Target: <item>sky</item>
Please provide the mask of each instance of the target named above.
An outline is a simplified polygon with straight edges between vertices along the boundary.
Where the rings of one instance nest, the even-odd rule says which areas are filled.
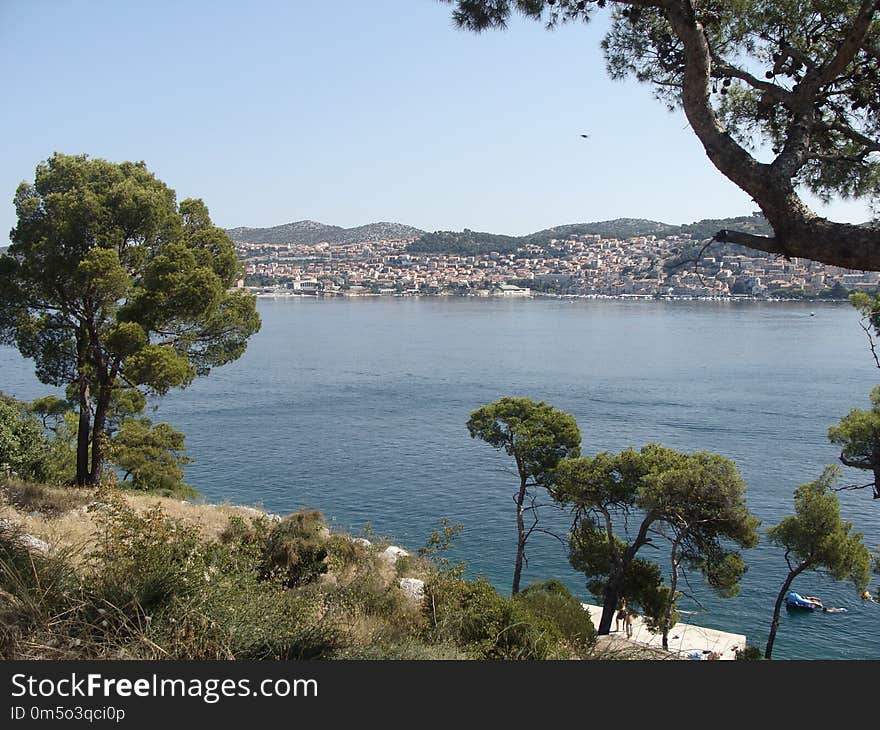
[[[630,217],[682,223],[754,212],[754,202],[713,168],[680,111],[671,113],[635,80],[613,82],[606,75],[600,47],[609,11],[598,11],[593,22],[547,32],[540,24],[518,18],[506,31],[471,34],[453,27],[449,6],[433,0],[273,0],[229,1],[0,0],[0,84],[7,101],[0,119],[0,247],[16,221],[12,198],[21,180],[33,180],[35,166],[56,151],[114,160],[141,160],[182,198],[202,197],[218,225],[264,227],[305,219],[346,227],[394,220],[428,230],[477,230],[519,235],[562,224]],[[867,205],[845,201],[823,207],[810,200],[819,212],[838,221],[862,222],[869,218]]]

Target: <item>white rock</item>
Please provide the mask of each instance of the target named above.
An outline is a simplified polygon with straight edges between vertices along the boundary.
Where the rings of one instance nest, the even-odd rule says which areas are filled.
[[[425,593],[425,584],[423,580],[412,578],[404,578],[399,581],[399,586],[404,593],[413,600],[420,602],[424,599]]]
[[[234,509],[240,512],[245,512],[251,515],[255,518],[264,518],[272,522],[280,522],[282,519],[281,515],[264,512],[264,511],[254,507],[239,505],[234,505]],[[211,507],[218,507],[222,505],[205,505]]]
[[[21,543],[31,550],[39,553],[46,554],[50,551],[50,547],[48,543],[34,536],[27,534],[23,534],[20,539]]]
[[[331,533],[328,527],[323,526],[318,529],[318,535],[322,540],[326,540],[330,538]]]
[[[235,507],[237,510],[246,512],[252,514],[257,517],[262,516],[265,514],[262,510],[253,507],[240,505]],[[213,507],[217,505],[215,505],[208,505]]]
[[[50,551],[50,547],[48,543],[34,536],[22,532],[18,537],[22,545],[33,551],[46,554]],[[0,518],[0,529],[12,530],[17,527],[16,523],[11,520]]]
[[[352,538],[352,542],[353,542],[364,547],[371,547],[372,543],[368,540],[364,538]]]
[[[405,557],[410,555],[409,552],[397,546],[392,545],[386,548],[380,555],[381,558],[390,564],[395,564],[400,557]]]

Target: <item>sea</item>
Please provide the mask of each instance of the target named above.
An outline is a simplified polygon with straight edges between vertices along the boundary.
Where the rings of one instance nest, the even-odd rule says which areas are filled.
[[[734,459],[748,487],[748,504],[767,529],[793,510],[792,491],[837,461],[838,451],[827,439],[827,429],[854,408],[869,408],[869,392],[880,378],[857,312],[848,304],[817,303],[469,298],[295,298],[258,300],[263,326],[240,359],[151,404],[149,416],[185,432],[191,462],[185,475],[206,501],[253,505],[282,514],[303,508],[322,510],[332,529],[386,539],[415,551],[444,518],[463,527],[447,557],[466,563],[469,575],[486,577],[504,594],[510,591],[516,543],[513,496],[517,483],[511,458],[469,435],[465,425],[472,410],[503,396],[530,397],[572,413],[579,423],[585,455],[655,442],[684,451],[709,450]],[[798,577],[792,588],[846,612],[796,614],[783,611],[773,656],[791,659],[880,659],[880,605],[862,601],[853,585],[808,572]],[[697,574],[688,574],[681,605],[686,622],[747,635],[749,644],[764,647],[776,596],[788,571],[782,550],[765,540],[743,554],[748,568],[736,598],[718,598]],[[570,520],[566,514],[546,508],[541,523],[557,536],[535,532],[529,542],[523,584],[558,577],[585,602],[596,602],[568,562],[564,536]],[[874,551],[880,544],[880,505],[867,490],[840,491],[841,511]],[[25,400],[53,391],[36,380],[32,365],[11,348],[0,346],[0,389]],[[866,474],[845,469],[841,485],[867,482]],[[645,552],[662,562],[666,552]]]

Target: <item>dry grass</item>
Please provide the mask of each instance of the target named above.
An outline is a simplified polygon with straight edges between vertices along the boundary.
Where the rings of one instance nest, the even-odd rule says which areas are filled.
[[[102,492],[92,488],[55,487],[8,480],[0,488],[0,518],[12,521],[26,533],[34,536],[57,548],[72,548],[81,553],[92,547],[96,530],[95,516],[101,508]],[[216,540],[227,527],[231,517],[236,516],[249,520],[263,513],[253,508],[230,505],[212,505],[186,502],[173,498],[121,491],[117,492],[127,504],[139,513],[143,513],[158,505],[167,516],[196,528],[204,540]]]
[[[598,637],[597,643],[592,652],[592,659],[611,660],[679,660],[681,657],[657,647],[649,647],[630,640],[622,636],[606,635]]]
[[[207,540],[217,540],[228,525],[231,517],[236,516],[251,520],[263,513],[251,508],[224,504],[216,505],[185,502],[178,499],[145,495],[129,492],[121,493],[127,504],[139,512],[143,512],[159,505],[167,516],[198,529],[200,536]]]
[[[274,580],[260,574],[259,554],[254,565],[237,557],[222,563],[230,573],[221,581],[206,581],[197,612],[187,603],[173,604],[180,617],[192,619],[195,633],[182,638],[176,625],[135,626],[129,639],[91,647],[63,643],[75,635],[53,634],[54,609],[49,605],[33,619],[19,615],[20,632],[12,638],[17,648],[6,651],[9,656],[61,656],[67,650],[71,656],[108,656],[120,650],[136,656],[215,657],[219,641],[232,641],[238,656],[273,655],[299,657],[298,652],[319,651],[319,655],[369,659],[463,659],[479,655],[470,640],[433,634],[420,604],[397,587],[402,577],[415,577],[429,581],[441,573],[431,561],[415,554],[392,561],[381,555],[388,541],[366,546],[322,528],[316,532],[326,551],[326,572],[289,588],[289,592],[276,592]],[[224,549],[245,553],[252,549],[265,552],[269,545],[266,529],[277,524],[260,510],[227,504],[213,505],[118,490],[111,492],[15,483],[0,484],[0,516],[21,531],[49,543],[53,551],[39,559],[47,565],[64,563],[74,573],[90,577],[98,588],[107,584],[117,593],[132,590],[133,599],[112,604],[141,606],[142,594],[152,597],[153,573],[190,585],[202,572],[187,575],[170,548],[190,550],[198,558],[216,560]],[[671,658],[659,651],[613,641],[598,644],[590,658],[615,659]],[[144,550],[117,536],[113,550],[137,552],[122,568],[114,554],[106,558],[108,519],[118,532],[124,527],[147,547],[154,571],[144,569]],[[543,630],[560,616],[528,615],[535,628],[521,639],[524,644],[509,647],[512,656],[532,646],[533,634]],[[469,606],[452,607],[458,614],[450,620],[489,621],[506,620],[507,612],[473,616]],[[229,632],[202,641],[198,610]],[[505,601],[488,586],[482,589],[488,609],[504,608]],[[119,626],[128,630],[131,621],[141,616],[140,608],[130,617],[119,608]],[[255,542],[223,533],[241,533],[242,527],[255,533]],[[82,604],[77,610],[90,621],[94,606]],[[235,604],[234,627],[225,607]],[[159,641],[161,646],[139,644],[140,638]],[[239,625],[241,615],[250,621],[244,634]],[[460,577],[447,582],[467,588]],[[60,645],[46,644],[44,634]],[[217,599],[218,590],[232,591]],[[140,583],[131,585],[141,572]]]
[[[0,486],[0,495],[3,503],[13,506],[18,511],[29,514],[36,512],[47,517],[59,515],[85,505],[94,499],[94,490],[75,488],[50,486],[25,482],[15,479],[7,479]]]

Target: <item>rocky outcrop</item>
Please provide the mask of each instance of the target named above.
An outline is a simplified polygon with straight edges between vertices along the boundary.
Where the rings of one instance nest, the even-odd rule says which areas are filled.
[[[424,600],[425,594],[425,581],[415,578],[401,578],[398,584],[401,590],[411,599],[419,603]]]
[[[393,565],[397,562],[399,558],[410,556],[409,552],[397,546],[392,546],[387,547],[384,551],[379,554],[379,557],[386,562]]]
[[[44,541],[30,534],[19,532],[19,526],[11,520],[0,518],[0,530],[14,532],[19,542],[30,550],[45,555],[50,551],[50,545]]]

